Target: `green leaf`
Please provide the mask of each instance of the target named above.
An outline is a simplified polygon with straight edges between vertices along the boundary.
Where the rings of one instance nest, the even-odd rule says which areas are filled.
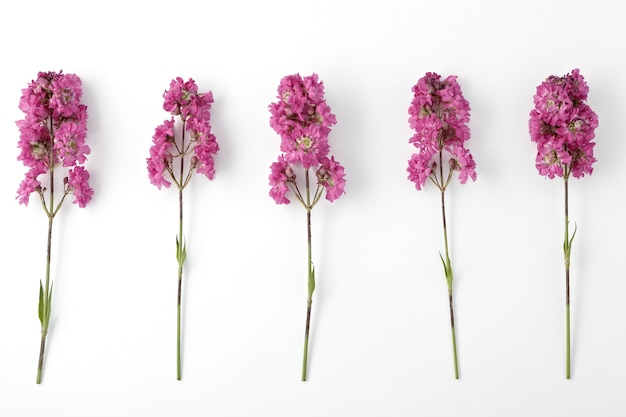
[[[313,265],[312,266],[311,273],[310,273],[308,281],[308,289],[309,295],[310,297],[313,293],[314,292],[316,283],[315,282],[315,269]]]
[[[44,305],[44,301],[43,288],[41,280],[40,281],[39,301],[38,310],[38,315],[41,325],[43,326]]]
[[[179,267],[183,265],[186,259],[186,242],[182,242],[182,247],[177,234],[176,241],[176,258],[179,265]]]
[[[447,267],[442,255],[441,252],[439,252],[440,258],[441,259],[444,270],[444,272],[447,278]]]
[[[442,252],[439,252],[440,258],[442,262],[444,269],[445,276],[449,291],[450,289],[450,292],[452,288],[453,276],[451,265],[451,263],[449,258],[447,255],[445,261],[444,259],[441,253]]]
[[[577,231],[577,225],[575,222],[575,228],[573,233],[569,241],[569,247],[571,251],[571,249],[572,243]]]
[[[183,247],[182,249],[180,263],[183,265],[186,259],[186,242],[183,243]]]

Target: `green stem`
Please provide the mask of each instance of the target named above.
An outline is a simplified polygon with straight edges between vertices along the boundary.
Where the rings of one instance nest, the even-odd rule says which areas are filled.
[[[46,340],[51,309],[50,300],[51,300],[50,293],[50,275],[51,253],[52,230],[53,220],[53,216],[49,216],[48,221],[47,246],[46,265],[46,274],[43,298],[40,299],[40,303],[44,305],[40,307],[43,311],[41,327],[41,339],[37,373],[36,381],[37,385],[41,383]]]
[[[310,198],[309,173],[308,168],[305,172],[306,192],[307,231],[307,249],[308,259],[307,263],[308,277],[308,285],[307,308],[305,330],[302,367],[302,381],[307,381],[308,350],[312,301],[312,297],[315,285],[314,271],[312,265],[312,254],[311,221],[311,210],[312,210]]]
[[[178,281],[178,292],[177,315],[177,372],[177,380],[181,380],[181,301],[180,303],[181,297],[181,278]]]
[[[302,371],[302,375],[301,380],[306,382],[307,378],[307,373],[308,353],[309,337],[310,321],[311,313],[312,299],[308,297],[307,302],[307,307],[306,320],[305,333],[303,353]]]
[[[459,379],[458,366],[457,346],[455,330],[453,300],[453,275],[449,253],[445,207],[445,186],[441,190],[441,198],[442,218],[444,239],[445,253],[444,269],[445,271],[449,297],[449,304],[451,328],[454,365],[455,379]],[[440,154],[440,163],[441,161],[441,152]]]
[[[181,380],[181,315],[182,293],[182,289],[183,267],[186,256],[186,245],[183,238],[183,192],[184,186],[183,182],[184,174],[184,166],[185,156],[184,152],[181,152],[180,157],[180,177],[178,182],[179,198],[179,228],[177,242],[178,279],[177,306],[177,380]],[[181,139],[181,151],[185,150],[185,119],[183,123]]]
[[[45,285],[43,293],[43,297],[40,297],[39,304],[41,327],[41,338],[36,381],[36,385],[41,383],[46,340],[51,312],[51,300],[50,275],[53,219],[58,209],[54,211],[54,171],[55,157],[53,145],[53,141],[50,141],[48,149],[49,183],[49,209],[46,205],[43,196],[41,192],[43,206],[48,218],[47,244],[46,259],[46,270]],[[51,118],[49,128],[51,136],[54,137],[53,130],[53,123]]]
[[[451,291],[449,294],[449,304],[450,312],[451,326],[452,342],[454,361],[455,379],[459,379],[458,368],[458,363],[456,343],[456,338],[454,320],[453,301],[453,297]]]
[[[183,190],[179,189],[179,227],[177,251],[178,269],[178,281],[177,304],[177,380],[181,380],[181,310],[182,288],[183,267],[184,261],[182,253],[183,253],[184,242],[182,238],[183,222]]]
[[[566,290],[566,378],[570,380],[571,358],[570,323],[570,265],[571,243],[569,235],[568,200],[568,177],[564,175],[565,203],[565,241],[564,245],[565,251],[565,268]]]

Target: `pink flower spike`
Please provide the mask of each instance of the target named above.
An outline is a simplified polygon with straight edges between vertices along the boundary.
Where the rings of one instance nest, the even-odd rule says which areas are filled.
[[[468,101],[464,98],[457,80],[457,76],[451,75],[444,79],[436,73],[430,72],[420,79],[412,89],[414,96],[408,110],[410,127],[414,129],[416,133],[408,140],[419,150],[410,158],[407,170],[409,174],[408,179],[415,183],[416,190],[422,190],[429,176],[441,190],[447,187],[447,175],[440,169],[444,167],[444,161],[452,157],[456,162],[448,168],[460,171],[458,177],[461,184],[465,184],[468,178],[476,179],[475,163],[469,151],[465,147],[465,143],[470,137],[470,132],[468,127],[470,108]],[[440,170],[432,170],[433,165],[439,166]]]
[[[571,172],[576,178],[592,173],[592,165],[595,161],[593,154],[593,141],[598,123],[597,115],[585,102],[589,89],[578,69],[574,69],[572,73],[561,77],[549,76],[543,83],[539,85],[533,99],[535,107],[530,111],[529,130],[531,140],[537,144],[536,166],[540,174],[549,178],[560,177],[569,177]]]
[[[285,153],[287,159],[292,163],[300,163],[306,168],[318,166],[321,160],[327,156],[329,151],[328,138],[330,127],[336,123],[336,119],[324,99],[324,86],[316,74],[303,78],[298,74],[283,77],[278,88],[278,101],[270,104],[270,125],[281,137],[281,151]]]

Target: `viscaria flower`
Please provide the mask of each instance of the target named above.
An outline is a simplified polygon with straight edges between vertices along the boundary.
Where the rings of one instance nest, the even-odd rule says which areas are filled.
[[[470,113],[469,103],[463,96],[456,76],[449,76],[444,79],[436,73],[427,72],[412,89],[414,95],[408,110],[410,126],[415,132],[409,140],[417,149],[408,162],[408,179],[414,183],[417,190],[421,190],[429,179],[440,190],[445,250],[445,257],[441,255],[448,289],[455,377],[459,378],[453,304],[453,273],[449,254],[445,204],[445,193],[455,171],[461,184],[465,184],[468,179],[476,180],[475,163],[471,154],[465,146],[466,141],[471,137],[468,125]]]
[[[36,383],[41,383],[46,339],[51,315],[52,284],[49,265],[53,222],[67,196],[73,193],[74,203],[83,209],[92,199],[94,192],[89,183],[89,173],[83,166],[91,150],[85,142],[87,131],[87,106],[81,103],[82,87],[80,78],[73,74],[64,74],[60,72],[39,72],[36,80],[32,80],[23,91],[18,105],[25,115],[23,119],[16,122],[20,135],[18,143],[19,154],[17,159],[29,168],[17,191],[17,198],[20,204],[28,205],[31,193],[37,192],[48,221],[48,247],[45,285],[40,281],[39,305],[38,310],[42,335]],[[65,174],[61,181],[59,176]]]
[[[564,251],[566,299],[566,378],[570,378],[571,361],[570,356],[570,287],[569,283],[571,250],[573,239],[576,233],[576,226],[571,237],[569,231],[569,223],[568,182],[570,177],[579,178],[593,172],[593,164],[596,160],[593,152],[594,146],[595,130],[598,126],[598,117],[586,102],[589,89],[578,68],[562,77],[551,75],[537,87],[533,100],[534,106],[530,113],[529,128],[531,140],[536,143],[537,151],[535,165],[540,175],[550,178],[563,177],[565,189],[565,237],[563,245]]]
[[[271,188],[269,194],[277,204],[290,204],[287,194],[291,190],[296,199],[306,209],[308,234],[308,289],[304,349],[302,369],[302,382],[307,378],[308,347],[312,300],[315,284],[315,275],[311,252],[311,211],[325,193],[327,201],[333,202],[344,194],[345,182],[344,168],[329,153],[328,136],[336,120],[324,98],[324,86],[316,74],[304,77],[296,74],[283,77],[278,88],[277,101],[269,105],[271,115],[269,124],[281,137],[280,149],[282,153],[270,167],[269,184]],[[315,170],[316,187],[313,193],[311,169]],[[296,170],[304,173],[298,176],[301,182],[297,181]]]
[[[180,76],[171,81],[169,89],[164,92],[163,109],[172,116],[156,127],[147,162],[148,175],[151,183],[161,190],[162,186],[168,189],[173,182],[178,189],[179,205],[179,229],[176,239],[176,257],[178,264],[177,331],[177,379],[181,380],[181,313],[183,268],[186,258],[186,245],[183,235],[183,191],[189,183],[194,173],[202,174],[210,180],[214,179],[215,171],[214,155],[218,153],[219,147],[210,125],[210,111],[213,100],[212,92],[200,93],[194,79],[184,81]]]

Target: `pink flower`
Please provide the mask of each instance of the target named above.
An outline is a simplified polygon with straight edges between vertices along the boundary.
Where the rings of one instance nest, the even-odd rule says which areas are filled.
[[[53,76],[51,80],[50,87],[52,94],[49,100],[50,108],[54,110],[54,114],[58,115],[61,117],[72,117],[79,113],[80,99],[82,95],[82,88],[80,78],[73,74],[68,74],[66,75],[57,77]]]
[[[475,163],[471,154],[465,147],[465,142],[471,137],[468,125],[470,112],[469,103],[463,96],[456,76],[449,76],[444,80],[437,73],[429,72],[419,80],[412,89],[414,96],[408,110],[410,127],[414,129],[415,133],[409,140],[418,150],[409,161],[407,170],[409,174],[408,179],[415,183],[416,190],[421,190],[429,177],[440,187],[445,189],[447,182],[444,177],[439,179],[441,172],[434,170],[438,163],[433,159],[438,155],[441,170],[443,161],[443,152],[449,154],[452,158],[449,169],[459,171],[458,178],[462,184],[466,183],[468,178],[476,180]]]
[[[423,152],[412,155],[409,161],[407,171],[409,174],[408,179],[415,183],[416,190],[421,190],[432,172],[430,165],[431,159],[435,152],[429,153]]]
[[[172,184],[164,178],[163,174],[170,165],[172,161],[172,157],[169,151],[174,139],[174,119],[166,120],[155,129],[155,133],[153,136],[153,144],[150,150],[150,157],[147,159],[149,176],[151,183],[161,189],[161,186],[169,187]]]
[[[288,182],[295,181],[296,177],[292,169],[286,160],[284,155],[280,155],[277,162],[275,162],[270,166],[271,172],[269,178],[269,185],[272,187],[269,194],[274,199],[277,204],[289,204],[290,200],[286,198],[286,193],[289,191]]]
[[[215,136],[211,132],[211,128],[208,122],[209,118],[203,119],[199,119],[194,117],[187,123],[187,128],[191,135],[194,146],[193,150],[195,157],[193,164],[192,164],[198,173],[203,174],[210,180],[213,179],[215,172],[213,156],[218,153],[219,147]]]
[[[89,185],[88,181],[90,177],[89,173],[82,166],[78,166],[73,169],[69,169],[68,186],[69,191],[75,195],[74,203],[78,204],[83,209],[92,198],[94,193],[93,189]]]
[[[29,194],[40,189],[39,175],[51,172],[60,166],[68,168],[70,173],[73,167],[83,177],[88,174],[81,165],[85,163],[90,152],[90,148],[85,142],[87,131],[86,123],[88,118],[87,107],[80,103],[82,88],[80,78],[73,74],[64,74],[61,70],[59,73],[51,72],[40,72],[37,79],[31,82],[22,92],[19,107],[25,114],[25,118],[16,122],[20,133],[18,144],[19,154],[17,159],[30,168],[18,190],[19,203],[28,204]],[[90,200],[93,192],[88,186],[78,190],[81,195],[75,200],[82,208]]]
[[[16,198],[19,199],[19,203],[27,206],[29,201],[29,197],[31,193],[37,190],[41,185],[40,181],[37,179],[39,175],[45,173],[47,169],[42,169],[41,167],[35,166],[27,172],[24,180],[21,183],[17,191],[18,195]]]
[[[451,159],[450,168],[460,172],[459,173],[458,178],[461,184],[465,184],[470,177],[474,181],[476,180],[475,163],[472,156],[469,151],[465,148],[461,146],[455,146],[452,148],[452,152],[453,158]]]
[[[323,186],[326,191],[326,197],[328,201],[332,202],[339,198],[344,193],[345,183],[345,179],[344,168],[337,162],[335,161],[334,156],[329,159],[325,158],[322,162],[316,174],[318,179],[318,184]]]
[[[592,165],[596,160],[593,155],[595,129],[598,125],[598,117],[585,102],[589,88],[577,68],[570,73],[562,77],[551,76],[538,86],[534,99],[535,108],[530,112],[529,130],[532,141],[537,143],[536,166],[540,174],[552,178],[556,176],[567,178],[571,172],[576,178],[592,173]]]
[[[166,177],[173,180],[179,188],[184,188],[188,182],[183,178],[173,178],[174,173],[172,165],[177,157],[183,164],[188,155],[193,155],[187,166],[189,175],[185,174],[185,178],[190,178],[193,171],[205,175],[209,180],[213,179],[215,172],[215,165],[213,157],[220,149],[215,137],[211,132],[210,119],[210,111],[213,100],[212,92],[199,93],[194,80],[190,79],[185,82],[180,76],[171,81],[169,90],[165,91],[163,95],[164,99],[163,109],[171,113],[173,117],[157,127],[153,136],[153,142],[147,162],[148,173],[151,183],[161,189],[162,185],[168,188],[172,184]],[[175,133],[175,116],[179,116],[182,123],[181,134]]]
[[[336,123],[336,119],[324,99],[324,86],[316,74],[302,78],[299,74],[283,77],[278,88],[278,101],[269,105],[271,114],[270,125],[281,137],[281,151],[287,155],[287,159],[293,163],[301,163],[305,169],[314,166],[318,166],[321,160],[327,157],[329,151],[328,138],[330,127]]]
[[[62,165],[66,167],[73,166],[77,163],[82,164],[86,161],[86,157],[90,152],[89,146],[85,144],[86,132],[86,124],[69,121],[57,129],[55,137],[55,149],[59,157],[62,161]]]
[[[306,170],[312,167],[317,167],[318,191],[325,190],[327,200],[334,201],[344,193],[345,181],[344,168],[332,158],[328,157],[330,149],[328,138],[332,125],[336,124],[336,120],[324,98],[324,86],[315,73],[304,78],[297,74],[286,76],[281,79],[277,97],[278,101],[270,104],[270,125],[281,137],[280,150],[284,153],[279,156],[279,160],[271,165],[270,184],[270,194],[277,204],[287,204],[291,201],[285,197],[291,185],[301,203],[307,205],[299,192],[295,179],[294,166],[300,165]]]

